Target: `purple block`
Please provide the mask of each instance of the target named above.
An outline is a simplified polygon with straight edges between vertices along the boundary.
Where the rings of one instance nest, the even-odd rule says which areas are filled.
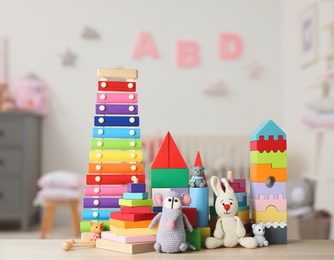
[[[138,105],[120,105],[102,104],[96,104],[96,114],[127,114],[134,115],[138,114]]]
[[[171,191],[174,191],[180,194],[181,196],[182,193],[186,193],[189,194],[189,188],[171,188]]]
[[[254,199],[259,199],[259,195],[263,194],[265,199],[269,199],[269,195],[273,195],[274,199],[278,199],[278,195],[281,194],[283,194],[283,198],[286,198],[286,182],[274,182],[272,187],[267,187],[265,183],[250,182],[250,197]]]
[[[86,208],[120,208],[119,202],[119,198],[84,198],[83,203],[83,207]]]
[[[127,184],[127,192],[146,192],[146,184],[144,183],[131,183]]]

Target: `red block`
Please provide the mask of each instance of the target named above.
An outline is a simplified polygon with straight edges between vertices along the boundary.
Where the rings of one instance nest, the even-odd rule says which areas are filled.
[[[278,152],[276,151],[284,152],[287,148],[287,144],[286,140],[284,140],[282,135],[278,135],[278,140],[274,140],[274,136],[269,136],[269,139],[267,140],[264,139],[264,136],[260,136],[259,139],[260,140],[250,142],[250,149],[251,151],[255,151],[264,152],[262,151],[271,152],[269,151]]]
[[[197,217],[196,208],[190,207],[182,207],[182,213],[185,214],[189,221],[192,226],[192,227],[196,227],[197,219]]]
[[[124,214],[120,212],[113,212],[111,213],[110,214],[110,218],[114,219],[132,221],[149,220],[151,220],[159,213],[155,212],[149,213],[131,214]]]
[[[126,82],[108,81],[98,81],[98,90],[101,91],[114,91],[135,92],[136,90],[136,82]]]
[[[120,211],[120,213],[125,214],[129,214],[146,213],[151,213],[152,211],[150,206],[141,206],[135,207],[125,206],[121,206]]]

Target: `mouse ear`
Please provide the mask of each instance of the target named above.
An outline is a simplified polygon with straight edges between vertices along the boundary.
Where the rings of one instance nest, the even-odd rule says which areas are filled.
[[[213,190],[216,196],[219,196],[224,193],[221,186],[219,178],[216,176],[212,176],[210,180],[211,186],[211,187]]]
[[[181,200],[182,204],[186,206],[190,204],[191,202],[191,197],[186,193],[182,193],[181,196]]]
[[[222,178],[221,181],[225,187],[225,193],[232,194],[234,194],[234,191],[231,187],[229,183],[226,178]]]
[[[156,193],[158,194],[155,194],[154,198],[154,202],[158,205],[162,205],[163,199],[163,195],[160,193]]]

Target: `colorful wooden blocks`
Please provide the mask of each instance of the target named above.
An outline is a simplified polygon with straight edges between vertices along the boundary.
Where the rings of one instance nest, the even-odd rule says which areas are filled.
[[[271,120],[266,120],[250,135],[250,178],[252,219],[253,223],[264,223],[266,227],[265,236],[270,244],[287,244],[287,234],[286,230],[287,226],[286,197],[287,166],[286,143],[286,134]]]

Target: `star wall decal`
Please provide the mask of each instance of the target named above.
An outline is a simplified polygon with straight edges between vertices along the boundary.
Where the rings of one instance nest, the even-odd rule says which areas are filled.
[[[227,95],[229,91],[227,86],[223,80],[222,79],[218,79],[218,80],[213,81],[208,84],[204,87],[203,92],[208,95],[212,95],[214,96],[221,95],[219,96],[226,95]]]
[[[95,30],[89,27],[85,27],[81,35],[83,38],[88,39],[99,39],[100,37],[99,33]]]
[[[249,61],[245,66],[246,72],[249,78],[256,79],[260,78],[262,74],[263,70],[263,68],[257,61],[253,60],[251,61]]]
[[[67,49],[62,55],[61,53],[62,65],[67,66],[74,66],[75,64],[76,59],[77,57],[71,50]]]

